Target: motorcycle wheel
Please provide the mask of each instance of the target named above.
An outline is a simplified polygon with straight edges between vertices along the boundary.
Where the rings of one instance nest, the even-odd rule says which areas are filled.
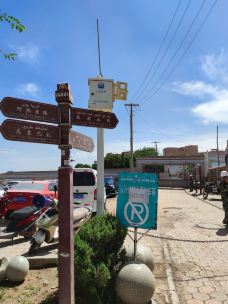
[[[40,248],[41,244],[37,244],[35,240],[34,239],[31,241],[31,245],[28,252],[28,255],[32,254]]]
[[[207,193],[204,189],[203,192],[203,199],[206,199],[208,196],[208,191]]]

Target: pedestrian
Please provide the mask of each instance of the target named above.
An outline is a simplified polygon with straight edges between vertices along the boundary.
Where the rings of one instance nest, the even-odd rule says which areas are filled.
[[[223,207],[225,214],[223,221],[223,224],[228,225],[228,172],[226,171],[222,171],[220,177],[221,175],[221,179],[222,179],[220,183],[221,199],[222,199]]]

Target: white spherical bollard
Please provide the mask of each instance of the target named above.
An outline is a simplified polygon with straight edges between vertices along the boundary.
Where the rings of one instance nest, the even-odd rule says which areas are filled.
[[[125,304],[144,304],[148,303],[151,299],[154,293],[155,287],[155,279],[153,274],[147,266],[141,263],[130,263],[122,268],[119,273],[117,277],[116,284],[116,290],[119,297],[123,302]]]
[[[136,258],[136,262],[139,262],[144,264],[152,271],[153,271],[155,266],[155,262],[153,257],[151,249],[149,247],[142,245],[137,245]],[[126,248],[126,252],[128,257],[132,260],[133,260],[134,256],[134,246],[132,245],[128,245]]]
[[[16,256],[11,258],[9,263],[7,266],[5,274],[6,278],[11,282],[20,282],[24,280],[29,271],[29,264],[28,259],[22,256]]]
[[[4,281],[5,279],[5,274],[7,266],[10,260],[8,257],[3,257],[2,260],[0,268],[0,283]]]

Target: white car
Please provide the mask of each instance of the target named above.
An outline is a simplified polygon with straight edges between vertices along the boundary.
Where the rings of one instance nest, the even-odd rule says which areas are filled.
[[[6,193],[4,186],[0,184],[0,198],[4,196]]]
[[[73,171],[73,199],[74,205],[78,205],[78,207],[86,207],[91,208],[93,213],[96,213],[97,207],[97,171],[93,169],[89,168],[75,168]],[[104,203],[106,200],[106,195],[105,186],[104,189]]]

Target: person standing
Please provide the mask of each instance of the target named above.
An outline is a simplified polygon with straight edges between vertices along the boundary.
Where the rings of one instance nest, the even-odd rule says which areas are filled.
[[[222,171],[221,174],[221,180],[222,178],[220,185],[221,194],[221,198],[223,203],[223,207],[225,215],[223,220],[223,224],[228,225],[228,172],[226,171]]]

